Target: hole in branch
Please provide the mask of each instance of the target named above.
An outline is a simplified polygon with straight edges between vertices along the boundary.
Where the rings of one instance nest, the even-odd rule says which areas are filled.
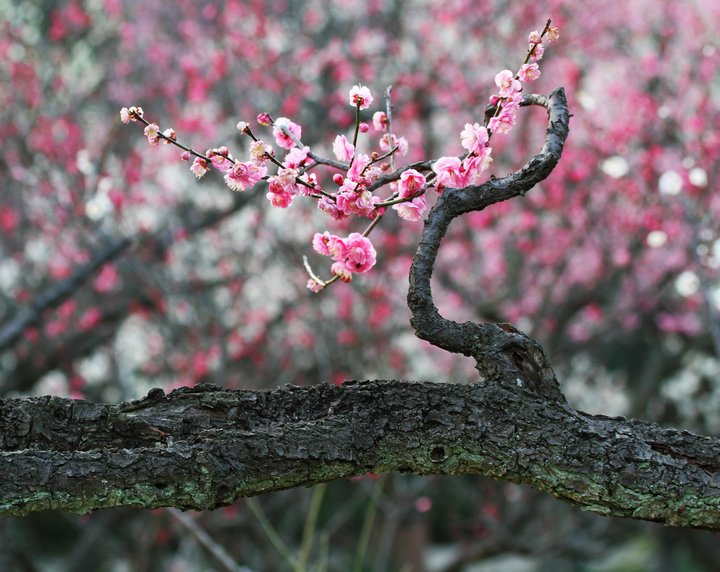
[[[448,457],[448,453],[445,447],[441,445],[437,445],[432,447],[428,455],[431,461],[435,463],[439,463],[445,461]]]

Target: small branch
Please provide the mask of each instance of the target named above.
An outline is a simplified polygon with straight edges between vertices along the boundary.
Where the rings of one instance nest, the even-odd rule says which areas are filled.
[[[294,569],[297,565],[297,561],[270,522],[257,499],[252,498],[248,498],[245,504],[250,508],[268,539],[273,546],[289,566]]]
[[[171,508],[167,510],[179,524],[184,528],[204,547],[205,547],[227,572],[242,572],[243,568],[234,560],[224,548],[213,540],[204,529],[203,529],[188,515],[176,509]]]
[[[429,160],[427,161],[422,161],[413,163],[399,168],[391,173],[378,177],[372,184],[367,187],[371,192],[386,185],[391,182],[399,180],[404,172],[411,169],[417,170],[421,172],[426,171],[431,171],[434,160]]]
[[[355,150],[355,153],[357,153],[357,141],[359,133],[360,117],[360,102],[358,102],[355,107],[355,119],[353,141],[352,145]],[[350,163],[352,165],[353,160],[351,160]]]
[[[385,102],[387,122],[387,130],[389,141],[392,141],[392,86],[387,86],[385,93]],[[390,161],[391,170],[395,171],[395,165],[394,156],[391,156]]]
[[[335,168],[341,171],[347,171],[351,165],[343,162],[334,160],[317,155],[311,151],[309,151],[308,156],[317,163]],[[301,149],[307,146],[288,129],[282,129],[283,133],[290,137],[296,146]]]

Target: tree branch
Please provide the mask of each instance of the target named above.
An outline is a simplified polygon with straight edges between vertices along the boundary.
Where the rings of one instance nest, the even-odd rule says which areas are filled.
[[[478,474],[528,484],[600,514],[649,520],[667,524],[720,530],[720,440],[662,428],[649,423],[578,413],[561,401],[549,400],[517,385],[486,383],[469,385],[388,381],[349,382],[342,386],[287,387],[271,391],[230,391],[208,386],[180,389],[166,396],[158,389],[142,400],[113,406],[53,397],[0,400],[0,470],[4,477],[0,486],[0,517],[50,509],[78,512],[117,506],[209,509],[229,504],[238,498],[291,487],[306,486],[372,472],[400,471],[421,474]]]
[[[548,398],[564,400],[545,352],[538,343],[509,324],[481,324],[470,322],[460,324],[442,317],[433,301],[430,283],[440,244],[452,220],[465,213],[481,210],[492,204],[522,195],[548,176],[559,160],[569,129],[569,113],[563,88],[558,88],[548,97],[536,95],[527,95],[523,105],[539,105],[547,108],[549,120],[544,146],[534,158],[518,171],[501,179],[493,178],[482,185],[444,190],[427,217],[410,272],[410,285],[408,293],[408,305],[412,313],[411,323],[418,337],[446,350],[475,358],[478,370],[484,378],[521,385],[543,394]]]
[[[430,280],[442,237],[455,217],[522,194],[549,175],[559,159],[568,131],[569,115],[562,88],[547,97],[527,96],[525,104],[545,106],[549,113],[549,125],[543,150],[518,172],[479,186],[445,190],[428,216],[411,271],[408,302],[417,336],[447,350],[474,357],[483,379],[472,385],[381,381],[349,382],[342,386],[287,387],[267,392],[222,390],[208,385],[181,389],[167,395],[155,389],[145,399],[115,406],[51,397],[0,400],[0,517],[50,509],[83,512],[117,506],[211,509],[234,502],[238,498],[291,487],[306,486],[373,472],[404,472],[451,475],[478,474],[530,485],[599,514],[655,521],[672,525],[720,530],[720,439],[699,436],[642,422],[580,413],[567,406],[544,350],[536,342],[509,324],[456,323],[441,317],[432,299]]]

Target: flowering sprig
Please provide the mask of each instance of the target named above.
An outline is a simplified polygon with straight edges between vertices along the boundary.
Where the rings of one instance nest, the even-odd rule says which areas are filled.
[[[377,253],[368,236],[391,207],[404,220],[415,222],[422,219],[427,208],[426,192],[430,187],[441,193],[446,188],[460,188],[479,184],[492,161],[490,139],[494,133],[507,133],[515,124],[524,84],[540,77],[539,63],[544,53],[543,38],[557,40],[558,32],[549,19],[541,32],[531,31],[526,56],[518,71],[502,70],[494,77],[498,92],[492,96],[483,123],[466,123],[460,134],[461,145],[467,152],[463,155],[416,163],[395,169],[395,158],[408,153],[408,140],[393,134],[392,127],[391,87],[385,91],[385,111],[376,111],[372,116],[372,126],[380,136],[377,144],[380,152],[363,153],[358,150],[360,134],[368,133],[370,126],[362,120],[361,112],[370,108],[374,100],[369,88],[360,84],[353,86],[348,93],[348,102],[355,112],[352,142],[343,134],[337,134],[332,145],[334,159],[318,155],[302,142],[302,126],[285,117],[273,118],[267,113],[260,113],[255,120],[259,126],[272,129],[273,145],[255,135],[249,123],[242,121],[237,124],[238,131],[251,139],[247,161],[241,161],[232,156],[227,146],[222,146],[200,153],[180,143],[173,129],[160,130],[159,126],[146,120],[141,107],[122,108],[120,114],[122,123],[139,122],[145,125],[144,133],[150,145],[156,145],[161,141],[183,149],[181,159],[188,161],[192,158],[190,170],[198,179],[213,169],[222,172],[227,187],[240,193],[265,180],[268,187],[267,198],[274,207],[287,209],[298,195],[316,199],[319,210],[338,222],[354,215],[372,220],[362,233],[352,232],[345,238],[326,231],[314,235],[313,247],[316,252],[332,259],[330,279],[320,279],[304,256],[304,265],[309,275],[308,288],[316,292],[339,280],[350,283],[354,274],[366,273],[376,264]],[[337,187],[334,191],[323,188],[312,170],[321,165],[335,170],[332,180]],[[391,190],[390,196],[381,198],[374,192],[388,184]]]
[[[463,157],[442,157],[433,164],[432,168],[436,176],[435,181],[436,187],[439,191],[446,187],[459,188],[479,183],[492,162],[492,148],[488,146],[493,133],[508,133],[516,123],[516,116],[523,98],[523,84],[535,80],[540,77],[538,61],[542,58],[544,51],[543,37],[547,35],[550,41],[556,40],[559,36],[558,28],[552,26],[550,18],[541,33],[534,31],[528,35],[529,46],[526,56],[517,73],[505,69],[495,75],[495,83],[499,91],[490,97],[490,113],[486,115],[484,125],[466,123],[461,135],[461,146],[469,152]]]
[[[559,31],[557,27],[552,26],[552,21],[548,19],[542,32],[532,31],[528,37],[529,48],[518,72],[514,74],[509,70],[503,70],[496,75],[495,82],[500,92],[490,97],[490,107],[493,111],[487,122],[487,126],[491,134],[495,132],[506,133],[515,125],[517,112],[522,98],[523,83],[535,81],[541,74],[538,62],[543,58],[545,47],[543,41],[543,37],[547,36],[549,41],[556,41],[559,37]]]

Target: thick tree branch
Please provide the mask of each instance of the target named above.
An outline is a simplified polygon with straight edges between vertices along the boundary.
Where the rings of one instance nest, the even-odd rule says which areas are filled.
[[[209,509],[231,503],[238,498],[290,487],[303,486],[374,472],[404,471],[419,474],[479,474],[530,485],[600,514],[649,520],[667,524],[720,530],[720,440],[624,419],[592,416],[574,411],[562,401],[550,400],[512,384],[481,383],[470,385],[386,381],[349,382],[343,386],[286,387],[268,392],[223,390],[209,386],[182,389],[166,395],[157,389],[141,401],[117,405],[96,404],[51,397],[0,400],[0,474],[0,516],[27,514],[37,510],[58,509],[76,512],[119,506]]]

